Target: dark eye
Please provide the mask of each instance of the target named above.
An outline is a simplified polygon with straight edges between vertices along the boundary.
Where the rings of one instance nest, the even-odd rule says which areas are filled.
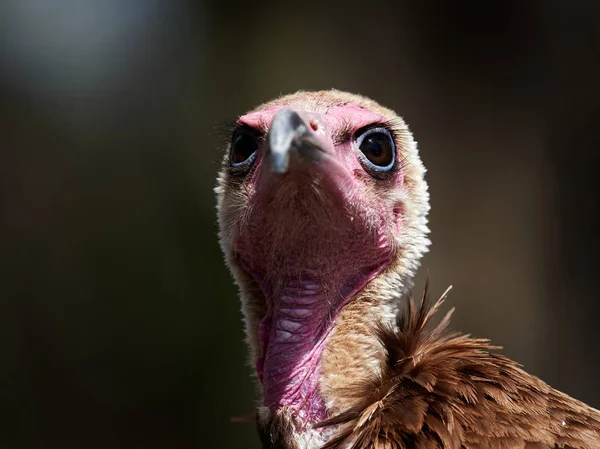
[[[233,167],[239,167],[251,164],[255,158],[259,146],[258,137],[256,133],[246,129],[240,129],[234,133],[231,144],[230,155],[230,160]]]
[[[379,172],[388,171],[393,167],[395,159],[395,145],[392,137],[389,131],[384,128],[372,128],[359,135],[356,141],[359,149],[362,162],[369,168]]]

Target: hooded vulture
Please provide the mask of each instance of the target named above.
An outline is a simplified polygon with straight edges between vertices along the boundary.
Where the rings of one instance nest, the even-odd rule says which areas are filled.
[[[223,160],[217,188],[220,241],[225,258],[239,288],[251,361],[256,371],[262,401],[257,412],[258,431],[264,448],[297,449],[503,449],[600,448],[600,412],[558,391],[521,369],[517,363],[502,355],[487,341],[447,330],[450,314],[436,322],[432,318],[444,298],[430,303],[427,292],[419,303],[407,298],[416,271],[429,244],[427,221],[429,198],[424,169],[412,135],[402,118],[368,98],[339,91],[300,92],[273,100],[240,117],[235,124]]]

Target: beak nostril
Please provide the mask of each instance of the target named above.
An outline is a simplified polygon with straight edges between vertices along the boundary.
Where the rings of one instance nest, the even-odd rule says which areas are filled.
[[[315,118],[304,120],[298,113],[288,108],[283,108],[274,115],[267,136],[266,156],[270,159],[271,172],[283,174],[288,171],[290,163],[290,155],[295,154],[293,164],[297,164],[301,160],[314,162],[322,157],[322,153],[327,153],[327,149],[321,142],[315,132],[318,128],[324,130],[319,120]]]

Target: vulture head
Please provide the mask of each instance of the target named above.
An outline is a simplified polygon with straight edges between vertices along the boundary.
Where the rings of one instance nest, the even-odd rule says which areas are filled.
[[[366,98],[335,90],[316,92],[300,92],[280,98],[260,106],[237,120],[223,161],[217,189],[221,247],[240,290],[247,338],[263,397],[258,419],[263,423],[276,422],[306,439],[324,438],[325,429],[311,429],[314,424],[351,404],[352,399],[344,394],[347,384],[378,372],[383,355],[381,345],[372,329],[380,323],[392,324],[398,311],[400,296],[411,287],[411,280],[429,244],[427,222],[429,206],[425,170],[418,154],[416,144],[405,122],[392,111]]]

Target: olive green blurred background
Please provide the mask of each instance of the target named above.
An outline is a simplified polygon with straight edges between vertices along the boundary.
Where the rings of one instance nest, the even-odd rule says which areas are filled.
[[[246,357],[238,298],[218,248],[213,189],[224,140],[223,127],[250,108],[277,95],[303,89],[338,88],[370,96],[404,116],[419,142],[432,194],[432,250],[425,259],[417,291],[429,269],[435,293],[454,283],[450,303],[458,308],[453,326],[505,346],[505,352],[556,387],[600,408],[599,294],[598,173],[600,166],[600,6],[592,1],[342,2],[178,2],[167,0],[5,0],[0,7],[0,251],[2,264],[0,294],[0,448],[258,448],[253,424],[230,423],[230,418],[254,411],[254,389]]]

